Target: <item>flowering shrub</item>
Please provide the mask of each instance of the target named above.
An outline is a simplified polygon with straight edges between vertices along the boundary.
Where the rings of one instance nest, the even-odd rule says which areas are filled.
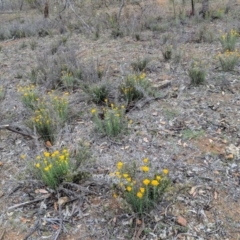
[[[36,170],[36,174],[45,184],[51,188],[56,189],[63,179],[67,174],[69,170],[69,153],[67,149],[63,149],[62,151],[55,151],[52,153],[48,152],[44,152],[42,156],[37,156],[36,159],[34,166],[35,170]]]
[[[19,87],[18,90],[21,94],[21,98],[24,104],[28,107],[33,111],[34,111],[33,115],[30,120],[30,126],[35,126],[37,131],[41,136],[44,140],[49,141],[53,143],[54,141],[55,133],[58,127],[63,125],[67,119],[68,115],[68,101],[67,99],[68,93],[66,93],[62,96],[58,96],[54,91],[49,92],[47,97],[40,97],[34,85],[23,87]]]
[[[151,169],[148,158],[143,158],[143,164],[140,168],[140,172],[139,173],[138,168],[135,164],[132,168],[125,164],[121,162],[117,162],[117,171],[113,175],[117,177],[119,180],[117,185],[127,202],[131,205],[134,212],[141,214],[145,211],[149,211],[154,205],[158,201],[160,201],[163,194],[166,190],[170,183],[170,180],[168,176],[169,170],[165,169],[160,173],[151,171]]]
[[[234,67],[235,67],[239,60],[240,56],[239,52],[237,51],[230,52],[228,49],[225,53],[220,53],[217,55],[217,59],[219,60],[222,70],[226,72],[229,71],[233,71]]]
[[[19,86],[17,91],[21,93],[21,99],[24,105],[32,110],[35,110],[37,107],[37,102],[39,99],[39,97],[36,89],[34,85],[31,85],[23,87]]]
[[[230,32],[227,33],[220,36],[219,40],[222,46],[223,50],[223,52],[227,51],[227,50],[231,52],[233,52],[235,49],[236,44],[237,40],[237,39],[239,36],[238,32],[236,30],[232,29],[231,28]]]
[[[147,90],[150,86],[150,82],[146,80],[146,74],[144,73],[140,73],[142,74],[136,74],[132,76],[128,76],[125,80],[124,83],[122,83],[119,89],[120,89],[120,93],[122,94],[124,99],[126,100],[128,104],[133,101],[140,99],[144,96],[144,91],[148,91]]]
[[[127,129],[128,125],[127,121],[125,117],[125,108],[123,105],[120,107],[115,106],[114,104],[110,104],[111,107],[109,107],[103,108],[104,116],[103,114],[103,119],[100,118],[96,109],[92,109],[91,112],[93,116],[93,121],[95,124],[98,131],[109,136],[116,136],[123,131]]]

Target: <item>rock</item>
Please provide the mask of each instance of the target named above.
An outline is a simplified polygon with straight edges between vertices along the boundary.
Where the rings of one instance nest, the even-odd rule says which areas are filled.
[[[231,159],[235,157],[235,158],[239,159],[240,157],[240,148],[235,146],[234,144],[230,144],[227,148],[226,146],[225,152],[226,150],[227,159]]]
[[[176,222],[180,225],[184,227],[188,226],[187,225],[187,220],[181,216],[179,216],[181,215],[177,216]]]

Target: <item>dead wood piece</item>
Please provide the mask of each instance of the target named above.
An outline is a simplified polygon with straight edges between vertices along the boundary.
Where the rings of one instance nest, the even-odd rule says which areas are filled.
[[[29,138],[35,139],[35,136],[34,136],[25,129],[21,128],[22,127],[7,124],[5,125],[0,125],[0,129],[6,129],[13,132],[20,134],[24,136],[31,137]]]
[[[5,228],[0,235],[0,240],[2,240],[6,231]]]
[[[50,197],[52,195],[50,194],[49,194],[45,196],[41,198],[40,198],[30,201],[25,202],[23,203],[17,204],[8,208],[7,211],[11,211],[17,208],[25,206],[41,201],[46,199]]]
[[[54,236],[54,240],[57,240],[63,228],[63,221],[62,210],[62,206],[63,205],[59,204],[59,217],[60,219],[59,228],[57,232],[55,238]],[[58,195],[58,201],[59,203],[60,196],[59,191],[57,195]]]
[[[92,194],[97,195],[99,194],[95,192],[90,190],[85,187],[84,187],[81,185],[75,183],[67,182],[63,182],[63,185],[67,185],[77,188],[77,190],[79,190],[83,192]]]

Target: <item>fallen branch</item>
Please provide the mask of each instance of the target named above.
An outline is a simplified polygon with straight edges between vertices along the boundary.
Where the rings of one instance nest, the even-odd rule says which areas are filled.
[[[0,240],[2,240],[6,231],[5,229],[4,229],[1,234],[0,236]]]
[[[62,210],[62,205],[60,204],[58,204],[59,208],[59,212],[60,222],[59,226],[60,225],[55,237],[54,240],[57,240],[62,230],[63,226]],[[58,201],[59,203],[60,196],[58,191]]]
[[[29,138],[35,139],[35,136],[34,136],[25,130],[20,127],[7,124],[5,125],[0,125],[0,129],[6,129],[13,132],[20,134],[24,136],[31,137]]]
[[[31,235],[32,237],[33,233],[37,231],[40,227],[41,223],[41,219],[40,217],[43,211],[42,212],[43,208],[43,204],[40,204],[40,206],[38,210],[37,216],[37,220],[35,221],[34,226],[30,229],[29,233],[25,236],[24,240],[27,240]]]
[[[30,201],[25,202],[23,203],[17,204],[8,208],[7,211],[11,211],[17,208],[25,206],[41,201],[46,199],[50,197],[52,195],[50,194],[49,194],[45,196],[41,198],[40,198]]]

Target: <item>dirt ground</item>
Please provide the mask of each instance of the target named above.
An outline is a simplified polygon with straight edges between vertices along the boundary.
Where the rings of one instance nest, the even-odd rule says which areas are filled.
[[[0,102],[0,240],[41,239],[152,239],[211,239],[240,240],[240,207],[239,202],[240,192],[240,61],[232,72],[222,72],[215,57],[222,49],[219,41],[220,31],[224,32],[234,28],[240,32],[240,19],[237,13],[240,9],[240,1],[236,1],[231,10],[220,19],[202,20],[192,17],[171,24],[162,32],[147,29],[141,32],[139,40],[130,35],[114,39],[107,30],[96,40],[94,36],[74,31],[42,37],[30,37],[0,41],[0,84],[5,90],[5,97]],[[32,177],[28,170],[29,161],[47,149],[44,141],[36,140],[8,130],[4,126],[9,124],[24,128],[30,115],[22,103],[17,89],[19,85],[27,85],[31,82],[29,74],[37,65],[41,54],[48,53],[52,45],[67,36],[67,46],[71,48],[79,61],[86,63],[98,61],[105,74],[103,81],[117,85],[132,71],[130,63],[142,58],[150,59],[145,70],[147,79],[154,85],[161,97],[155,100],[149,101],[142,107],[134,108],[126,114],[133,122],[127,134],[115,139],[100,136],[95,131],[91,116],[91,109],[96,106],[90,100],[85,100],[85,93],[80,88],[70,92],[69,100],[71,110],[78,115],[72,118],[59,136],[53,148],[66,146],[73,152],[79,141],[84,141],[90,148],[95,160],[92,181],[87,188],[98,194],[87,194],[82,198],[64,205],[62,212],[64,219],[62,230],[59,236],[60,220],[56,217],[59,209],[55,206],[56,200],[52,191]],[[139,162],[147,156],[155,170],[167,168],[172,184],[170,189],[163,201],[157,204],[156,208],[147,214],[144,219],[140,219],[126,207],[123,199],[114,199],[110,174],[114,171],[118,161],[128,162],[135,161]],[[197,60],[202,62],[206,73],[206,82],[199,86],[190,86],[190,79],[187,73],[192,61]],[[181,60],[176,62],[172,59],[168,61],[164,60],[162,53],[164,46],[164,36],[174,45],[174,53],[181,52]],[[157,0],[160,13],[172,15],[172,8],[168,0]],[[199,40],[197,34],[204,24],[205,30],[213,34],[214,38],[211,42]],[[0,22],[6,22],[14,19],[12,14],[0,14]],[[12,207],[36,199],[43,199],[33,203],[11,209]],[[25,18],[26,12],[17,12],[16,17]],[[38,44],[33,51],[30,46],[33,40]],[[42,94],[47,94],[46,86],[40,86]],[[240,38],[235,48],[240,50]],[[31,229],[38,229],[31,235]],[[212,7],[218,5],[214,2]]]

